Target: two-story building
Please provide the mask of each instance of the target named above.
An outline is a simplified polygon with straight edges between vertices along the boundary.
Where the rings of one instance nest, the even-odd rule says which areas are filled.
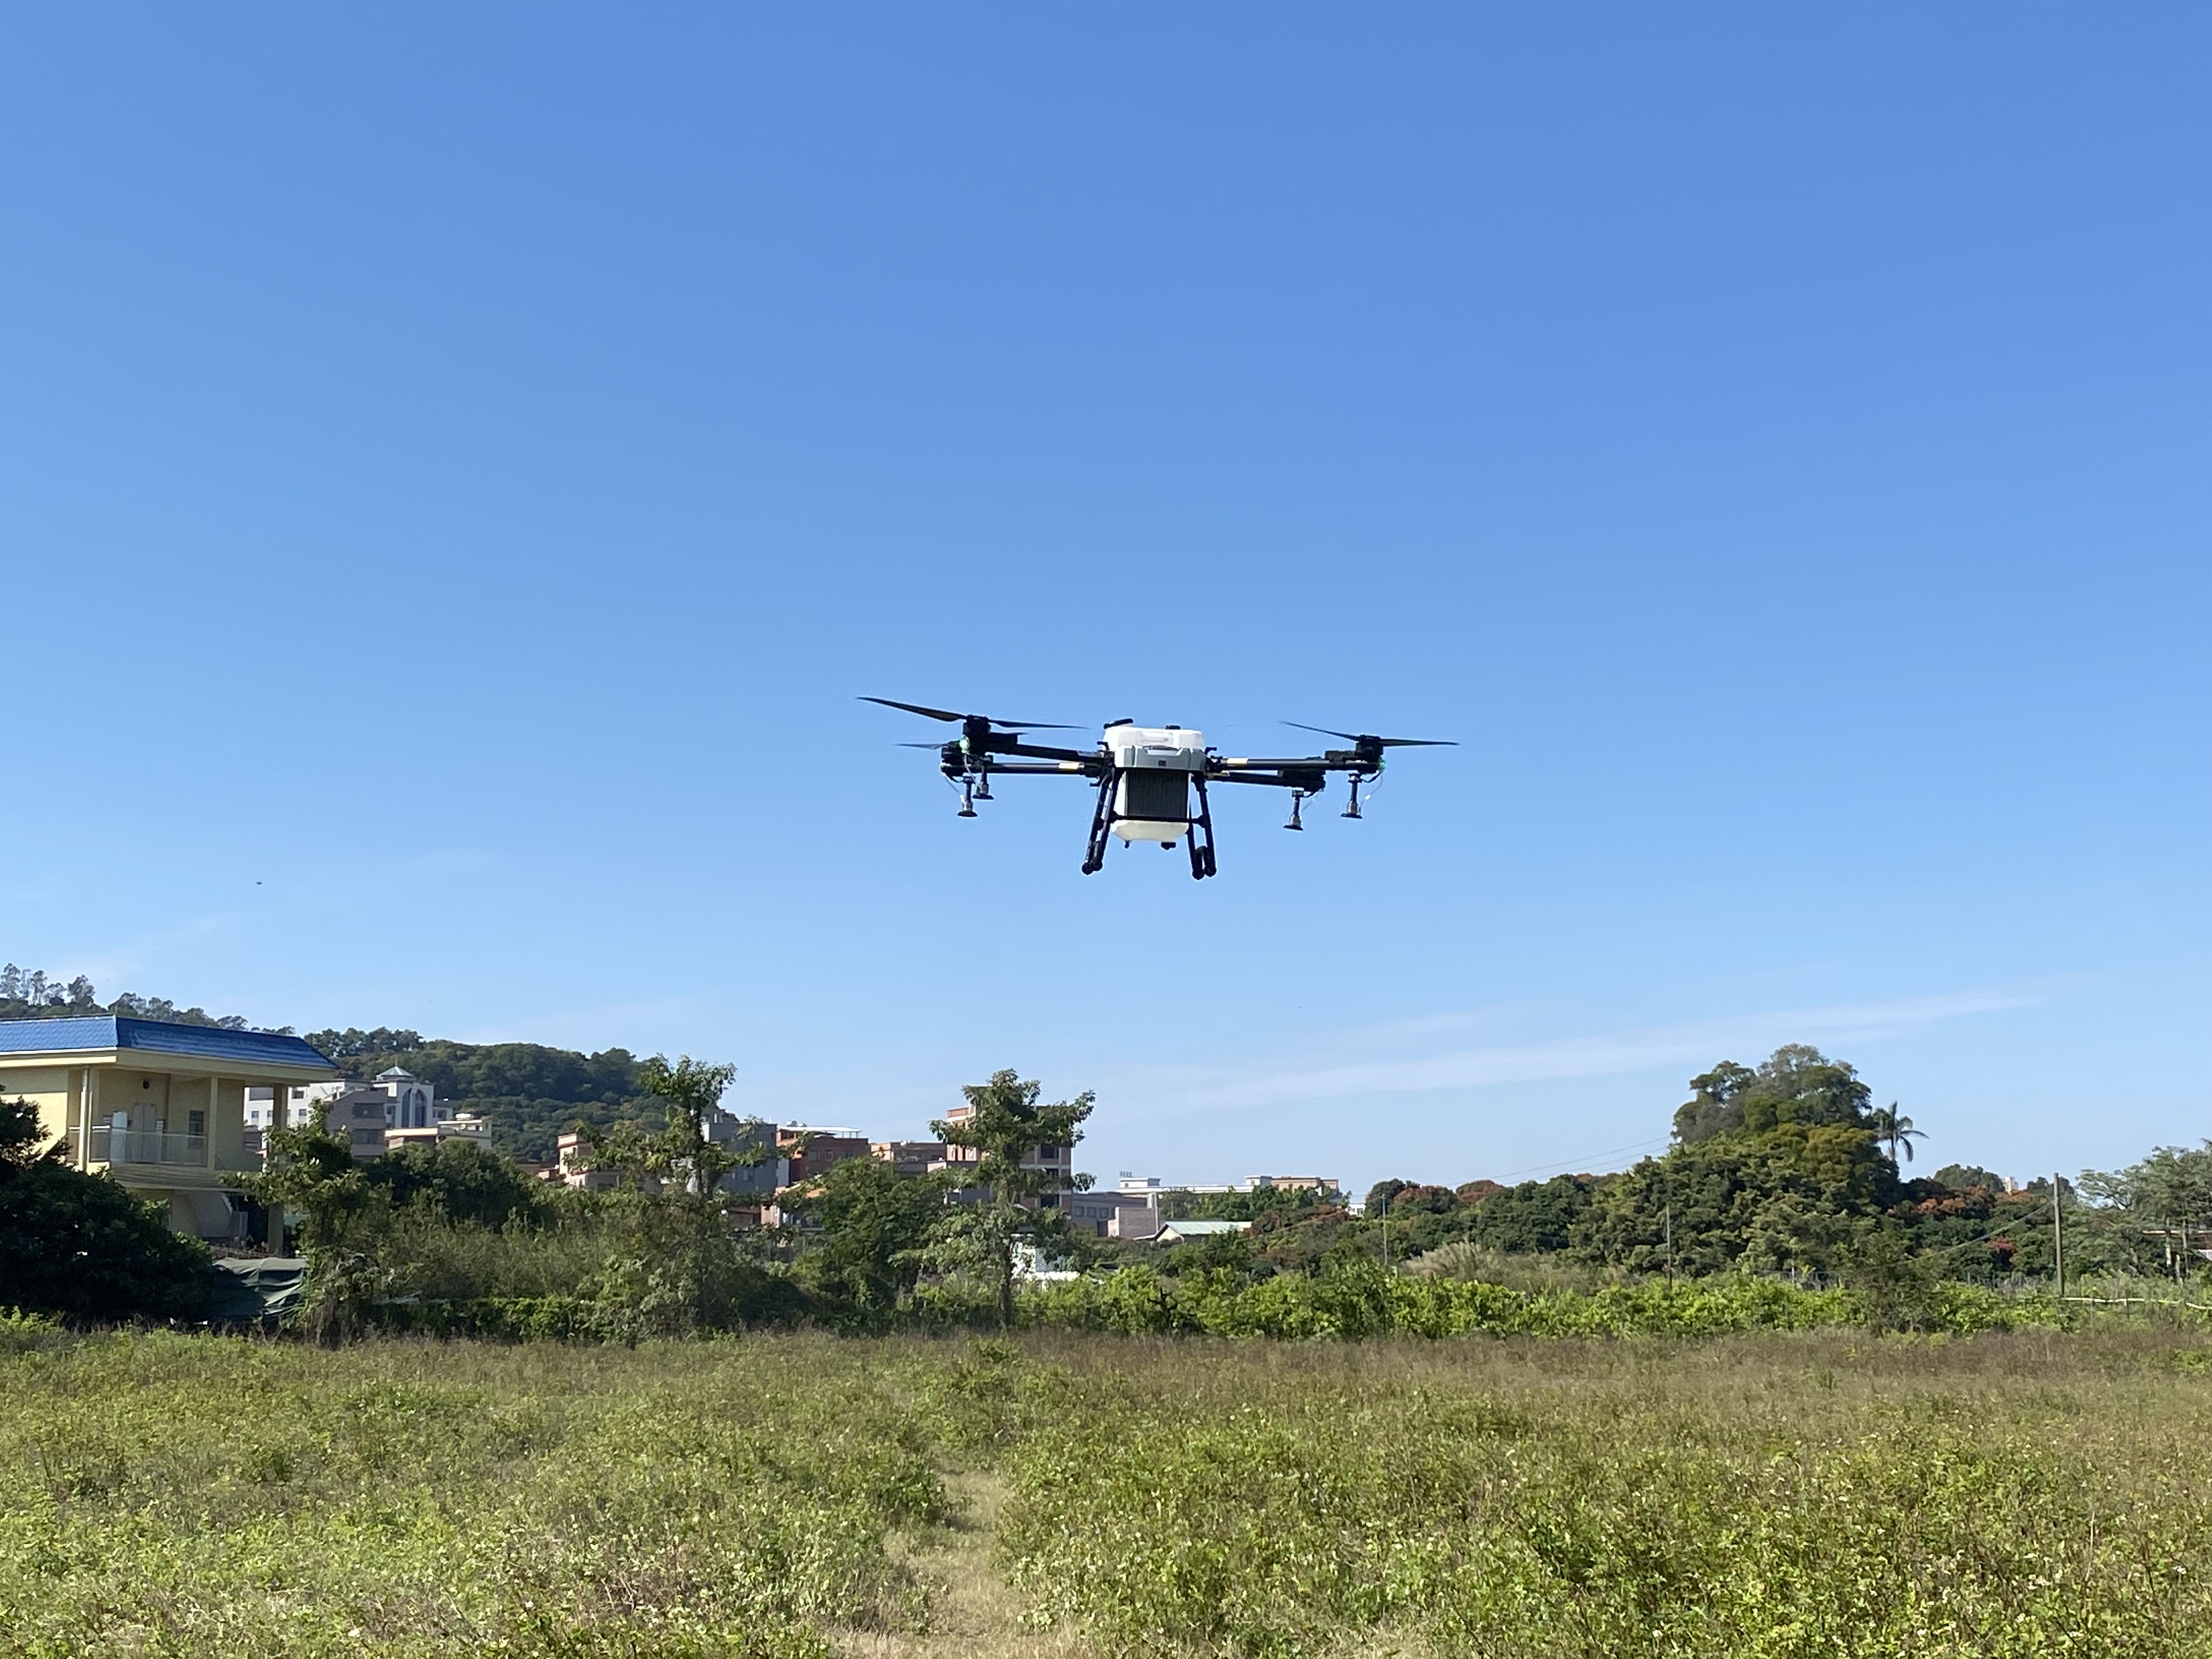
[[[243,1237],[245,1205],[231,1184],[237,1175],[259,1170],[261,1158],[246,1145],[245,1103],[248,1090],[284,1091],[331,1080],[337,1070],[329,1060],[297,1036],[110,1016],[0,1022],[0,1095],[34,1103],[46,1135],[77,1169],[106,1172],[139,1198],[165,1203],[174,1230],[213,1240]]]

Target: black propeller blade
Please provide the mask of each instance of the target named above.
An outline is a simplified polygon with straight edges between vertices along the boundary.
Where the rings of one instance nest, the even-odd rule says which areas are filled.
[[[1284,721],[1285,725],[1299,729],[1334,737],[1360,745],[1380,748],[1410,746],[1460,746],[1457,740],[1437,740],[1387,738],[1367,734],[1352,734],[1329,729],[1315,727],[1297,722]]]
[[[989,725],[1009,730],[1072,730],[1083,728],[1067,725],[1043,722],[1025,722],[968,714],[877,697],[863,696],[860,699],[946,722],[964,723],[972,720],[980,720]]]

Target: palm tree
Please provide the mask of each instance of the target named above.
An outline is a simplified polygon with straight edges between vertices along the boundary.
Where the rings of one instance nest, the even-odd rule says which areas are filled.
[[[1910,1163],[1913,1157],[1912,1140],[1927,1139],[1925,1133],[1915,1129],[1912,1118],[1899,1115],[1896,1102],[1888,1107],[1874,1111],[1870,1115],[1871,1125],[1879,1140],[1886,1141],[1889,1147],[1893,1167],[1900,1167],[1899,1158]]]

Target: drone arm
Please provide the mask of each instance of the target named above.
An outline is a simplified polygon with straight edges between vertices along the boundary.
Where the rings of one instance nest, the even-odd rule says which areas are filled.
[[[1086,751],[1065,748],[1017,744],[1000,746],[994,745],[989,751],[992,755],[1008,754],[1062,763],[1095,761],[1100,757],[1096,750]],[[991,767],[994,771],[1016,769],[994,764]]]
[[[1369,771],[1376,769],[1376,763],[1346,751],[1334,751],[1325,757],[1257,758],[1216,758],[1209,763],[1209,775],[1230,781],[1241,774],[1255,771]]]
[[[993,763],[988,769],[993,776],[1031,775],[1098,775],[1097,763],[1068,758],[1050,763]]]

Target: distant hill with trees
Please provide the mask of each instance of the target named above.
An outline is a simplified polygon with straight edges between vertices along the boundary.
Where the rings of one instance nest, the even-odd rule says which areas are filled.
[[[91,980],[81,974],[65,981],[40,969],[24,969],[11,962],[0,966],[0,1019],[125,1016],[232,1030],[269,1029],[292,1035],[292,1027],[256,1028],[240,1014],[216,1016],[197,1006],[181,1008],[167,1000],[126,991],[103,1005]]]
[[[665,1115],[662,1106],[642,1086],[640,1060],[627,1049],[614,1048],[592,1054],[523,1042],[478,1044],[424,1037],[412,1030],[382,1028],[315,1030],[304,1039],[333,1060],[348,1077],[368,1079],[394,1066],[434,1085],[441,1102],[487,1120],[493,1147],[510,1157],[534,1161],[550,1161],[559,1133],[580,1122],[604,1128],[625,1121],[658,1127]]]

